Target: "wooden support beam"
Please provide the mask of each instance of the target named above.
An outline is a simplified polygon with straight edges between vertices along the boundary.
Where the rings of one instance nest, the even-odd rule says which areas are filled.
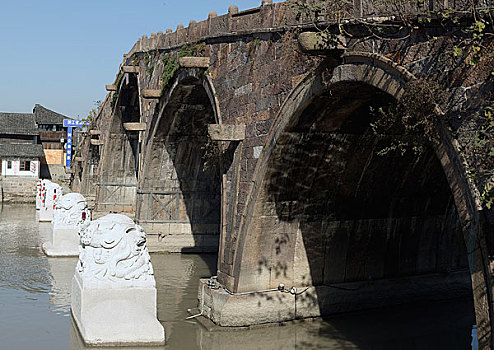
[[[117,91],[117,86],[115,85],[105,85],[106,90],[109,91]]]
[[[126,73],[139,73],[139,67],[137,66],[123,66],[122,69],[123,72]]]
[[[180,57],[179,60],[179,65],[180,67],[189,68],[209,68],[210,62],[210,58],[208,57]]]
[[[75,157],[75,161],[78,162],[83,162],[84,161],[84,157]]]
[[[89,131],[90,135],[101,135],[101,131],[99,130],[93,130],[95,129]]]
[[[145,131],[146,129],[146,123],[130,122],[126,122],[128,123],[123,123],[123,126],[126,131]]]
[[[245,125],[241,124],[241,125],[214,124],[213,124],[208,124],[208,132],[210,136],[213,141],[241,141],[245,139]]]
[[[92,139],[90,141],[91,146],[92,145],[97,146],[101,146],[103,144],[100,140]]]
[[[141,93],[142,97],[150,99],[159,99],[161,96],[161,90],[141,90],[143,91]]]

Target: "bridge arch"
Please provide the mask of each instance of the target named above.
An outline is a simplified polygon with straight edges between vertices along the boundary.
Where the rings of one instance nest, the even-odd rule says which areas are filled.
[[[112,115],[106,130],[101,130],[104,134],[99,138],[104,141],[102,148],[101,163],[97,188],[97,211],[104,211],[131,212],[135,211],[136,192],[140,149],[139,132],[127,129],[127,123],[139,123],[141,119],[138,80],[135,74],[125,73],[120,83],[118,92],[114,93],[112,103]]]
[[[218,281],[234,292],[243,292],[276,288],[280,283],[297,286],[315,286],[320,295],[306,296],[306,308],[318,309],[313,312],[308,310],[305,315],[324,313],[334,305],[323,297],[322,288],[340,283],[397,278],[422,274],[444,273],[469,267],[481,342],[490,343],[491,315],[491,296],[487,257],[482,229],[482,213],[471,184],[467,180],[461,158],[445,125],[438,126],[441,143],[428,148],[420,159],[386,157],[379,159],[374,155],[378,142],[369,132],[369,106],[381,107],[400,99],[407,83],[413,76],[386,58],[372,54],[350,53],[344,55],[341,64],[329,67],[323,65],[305,77],[292,92],[282,107],[267,138],[254,172],[253,185],[248,197],[236,244],[232,275],[218,270]],[[348,235],[352,229],[358,233],[355,238]],[[355,304],[371,306],[361,299]],[[454,247],[454,251],[446,251],[447,246]],[[412,217],[403,214],[412,211]],[[389,177],[390,172],[399,176]]]
[[[147,232],[159,234],[166,251],[217,251],[218,247],[220,220],[221,188],[219,156],[217,147],[208,139],[208,124],[214,124],[221,121],[219,107],[212,82],[202,69],[181,69],[156,107],[156,112],[149,124],[145,147],[144,159],[138,189],[138,205],[136,215],[138,222],[144,226]]]

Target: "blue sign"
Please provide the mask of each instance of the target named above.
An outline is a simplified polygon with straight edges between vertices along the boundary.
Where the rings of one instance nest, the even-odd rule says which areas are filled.
[[[85,122],[80,120],[64,119],[63,122],[63,126],[66,127],[80,127],[85,126]]]
[[[63,122],[63,126],[68,128],[67,131],[66,157],[66,167],[69,168],[71,164],[72,150],[72,146],[73,130],[71,130],[75,127],[85,127],[86,125],[87,124],[83,121],[70,119],[64,119]]]
[[[72,131],[72,127],[68,127],[67,134],[67,139],[66,158],[66,167],[70,167],[71,163],[71,159],[72,143],[72,138],[73,134]]]

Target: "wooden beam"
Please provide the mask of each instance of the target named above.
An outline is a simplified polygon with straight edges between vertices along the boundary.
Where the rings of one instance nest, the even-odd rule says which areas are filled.
[[[123,72],[126,73],[139,73],[139,67],[137,66],[123,66],[122,69]]]
[[[142,97],[150,99],[159,99],[161,96],[161,90],[142,90],[141,93]]]
[[[146,123],[130,122],[126,123],[123,123],[123,126],[126,131],[145,131],[146,129]]]
[[[115,85],[105,85],[106,90],[109,91],[117,91],[117,86]]]
[[[213,141],[241,141],[245,139],[245,125],[241,124],[241,125],[214,124],[213,124],[208,124],[208,132],[210,136]]]
[[[101,135],[101,131],[99,130],[93,130],[95,129],[89,131],[90,135]]]
[[[179,59],[179,65],[180,67],[189,68],[209,68],[210,62],[210,58],[208,57],[182,57],[180,58]]]
[[[84,161],[84,157],[75,157],[75,161],[78,162],[83,162]]]

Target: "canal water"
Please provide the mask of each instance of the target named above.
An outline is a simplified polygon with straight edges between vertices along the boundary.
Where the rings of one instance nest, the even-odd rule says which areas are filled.
[[[216,255],[177,254],[151,254],[158,291],[158,317],[166,330],[167,346],[152,349],[199,349],[203,350],[250,349],[362,349],[383,350],[470,349],[472,325],[474,321],[473,306],[469,298],[426,304],[410,305],[363,312],[319,320],[247,330],[231,330],[208,332],[193,320],[186,320],[188,309],[197,306],[197,291],[199,278],[212,276],[216,270]],[[41,243],[47,239],[51,224],[37,223],[34,205],[4,205],[0,210],[0,349],[69,350],[86,349],[70,318],[70,285],[77,258],[46,258],[40,250]],[[131,350],[139,348],[125,348]]]

